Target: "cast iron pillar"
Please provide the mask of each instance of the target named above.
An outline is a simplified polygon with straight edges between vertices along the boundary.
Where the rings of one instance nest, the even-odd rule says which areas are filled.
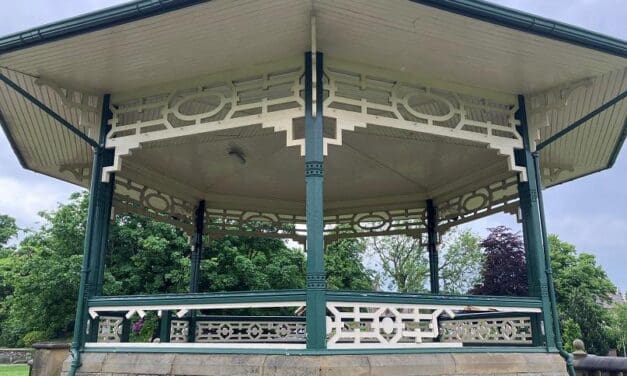
[[[200,272],[200,263],[202,258],[203,248],[204,222],[205,200],[200,200],[195,212],[195,230],[192,247],[191,256],[191,266],[190,285],[189,289],[191,293],[197,293],[199,284]]]
[[[94,295],[98,289],[99,275],[101,269],[100,260],[104,257],[102,245],[107,243],[103,233],[108,225],[109,219],[105,213],[110,211],[110,200],[103,198],[113,189],[109,186],[114,183],[105,183],[101,182],[102,170],[105,164],[105,147],[106,135],[109,129],[109,120],[111,115],[109,111],[110,95],[104,95],[103,100],[99,140],[98,147],[95,148],[91,172],[90,192],[83,250],[83,258],[80,275],[80,283],[73,337],[71,348],[72,361],[69,374],[72,376],[80,365],[80,353],[84,348],[84,344],[87,336],[88,326],[88,299]],[[89,331],[90,335],[95,335],[93,326]]]
[[[427,246],[429,258],[430,282],[430,290],[432,294],[439,294],[440,291],[439,286],[439,262],[437,248],[437,224],[436,209],[433,200],[430,199],[426,201],[427,218],[427,231],[428,241]]]
[[[98,199],[96,212],[98,217],[98,222],[100,227],[100,231],[96,231],[97,238],[94,245],[94,254],[98,255],[96,260],[97,266],[94,270],[96,274],[94,277],[95,283],[94,295],[98,296],[102,295],[103,291],[105,264],[105,259],[108,247],[109,231],[111,220],[113,197],[115,182],[115,174],[112,172],[108,182],[103,182],[100,175],[98,184],[101,190]],[[101,119],[101,133],[99,137],[99,143],[104,146],[106,142],[106,135],[110,130],[111,127],[109,123],[113,116],[110,110],[110,96],[106,94],[103,98],[103,105]],[[114,159],[114,149],[103,149],[103,166],[112,166]]]
[[[323,73],[323,53],[305,53],[305,164],[307,236],[306,245],[307,259],[306,292],[306,313],[307,349],[326,349],[326,299],[325,292],[326,282],[324,266],[324,239],[323,206],[323,89],[322,81]]]
[[[191,256],[191,263],[190,284],[189,289],[191,293],[197,293],[200,280],[200,264],[202,259],[203,249],[204,222],[205,206],[205,200],[200,200],[195,212],[195,220],[194,218],[195,230],[193,240]],[[196,320],[196,311],[191,311],[189,319],[189,329],[188,342],[195,342]],[[165,324],[166,329],[169,333],[169,312],[165,310],[161,317],[162,331]]]
[[[515,117],[521,124],[517,127],[523,141],[523,149],[519,154],[518,163],[526,167],[527,181],[521,181],[518,185],[521,212],[523,221],[523,228],[527,260],[529,295],[541,298],[542,308],[541,318],[543,323],[545,343],[546,348],[552,351],[556,350],[554,327],[554,320],[551,309],[547,276],[545,272],[547,268],[544,256],[541,221],[536,176],[536,170],[530,146],[526,110],[524,98],[521,94],[518,98],[519,107]],[[535,323],[533,330],[534,344],[540,344],[539,331],[541,324]]]

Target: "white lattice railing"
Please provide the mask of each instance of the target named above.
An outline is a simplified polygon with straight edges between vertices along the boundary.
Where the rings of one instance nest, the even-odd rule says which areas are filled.
[[[261,299],[253,294],[246,295],[234,294],[237,299],[227,299],[229,294],[214,295],[192,294],[179,298],[173,296],[148,302],[124,305],[117,301],[110,305],[105,304],[107,298],[99,298],[99,304],[90,304],[89,311],[92,320],[98,320],[96,340],[87,344],[87,348],[108,347],[134,347],[251,348],[306,349],[305,301],[303,292],[271,301],[272,294],[260,293]],[[332,292],[328,294],[326,326],[328,349],[379,349],[453,347],[502,344],[523,346],[532,344],[531,316],[541,311],[533,305],[509,306],[494,305],[495,298],[460,297],[452,301],[449,297],[425,296],[402,294],[382,294],[382,302],[378,302],[370,295],[364,302],[356,299],[367,294],[336,293],[353,301],[335,301]],[[131,323],[147,316],[151,312],[156,313],[160,321],[167,320],[165,330],[148,343],[127,341]],[[242,313],[242,309],[256,309],[255,316],[227,316],[228,312]],[[458,304],[466,298],[475,304],[471,305]],[[248,303],[239,301],[247,297],[254,301]],[[404,301],[421,300],[416,303],[397,303]],[[281,310],[286,316],[275,316]],[[270,312],[269,316],[258,312]],[[129,302],[133,298],[125,297]]]

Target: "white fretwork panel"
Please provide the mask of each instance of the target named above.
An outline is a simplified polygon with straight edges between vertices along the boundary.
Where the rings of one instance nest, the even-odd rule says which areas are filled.
[[[35,84],[42,87],[46,87],[53,91],[61,100],[64,107],[72,113],[74,119],[78,120],[74,125],[80,128],[82,127],[98,129],[100,123],[101,111],[101,99],[100,95],[88,93],[71,88],[63,87],[50,80],[40,78],[35,80]],[[97,135],[91,135],[92,138],[97,138]]]
[[[289,238],[297,241],[304,242],[306,232],[304,228],[306,221],[306,217],[284,214],[250,211],[207,208],[205,212],[206,233],[212,236],[241,235],[280,238]]]
[[[188,342],[189,330],[189,322],[186,320],[172,320],[170,326],[170,343],[184,343]]]
[[[517,191],[518,179],[515,175],[503,180],[447,200],[443,202],[438,203],[437,214],[440,230],[445,230],[450,227],[476,219],[501,211],[513,213],[516,211],[518,204],[518,189]]]
[[[292,120],[304,116],[303,84],[302,79],[303,70],[300,62],[255,72],[241,73],[230,73],[208,78],[203,82],[199,81],[198,85],[165,90],[161,93],[114,102],[111,108],[113,117],[110,123],[112,128],[107,137],[107,148],[115,148],[114,165],[103,170],[103,180],[107,181],[110,173],[120,171],[122,162],[121,157],[129,154],[144,143],[200,134],[221,130],[258,124],[273,128],[278,132],[286,132],[286,146],[304,145],[304,140],[294,140]]]
[[[350,303],[328,302],[327,309],[330,315],[327,319],[327,348],[393,348],[438,346],[433,340],[439,336],[438,317],[446,312],[449,317],[454,317],[453,311],[447,308],[412,305],[386,304]],[[449,342],[448,346],[455,346]]]
[[[100,316],[98,321],[98,325],[97,342],[104,342],[117,343],[121,342],[122,327],[123,321],[123,317]]]
[[[325,238],[328,242],[344,238],[401,234],[413,236],[419,236],[426,227],[426,214],[424,208],[414,208],[410,209],[386,210],[329,216],[324,216],[324,227]],[[303,243],[306,238],[306,217],[300,216],[252,211],[217,209],[208,208],[206,212],[206,232],[213,236],[238,235],[249,235],[279,238],[288,238]]]
[[[392,210],[385,210],[352,214],[345,214],[333,216],[325,216],[324,220],[325,224],[325,240],[330,241],[344,238],[389,235],[402,234],[417,237],[426,230],[426,209],[421,207],[416,208]]]
[[[515,166],[513,154],[514,148],[522,148],[522,140],[516,129],[517,121],[514,116],[518,106],[514,98],[489,99],[482,96],[480,90],[460,92],[417,83],[395,79],[393,73],[372,72],[367,68],[354,65],[345,65],[339,68],[332,63],[324,68],[327,79],[325,87],[329,94],[324,103],[325,116],[335,118],[337,123],[335,138],[328,143],[342,145],[342,130],[352,130],[372,124],[397,128],[440,136],[468,140],[486,144],[503,155],[508,156],[510,169],[522,172],[522,168]]]
[[[510,317],[510,318],[450,320],[440,322],[442,334],[441,341],[443,342],[481,343],[506,344],[532,344],[532,338],[531,321],[529,317]]]
[[[119,213],[130,212],[146,216],[162,222],[169,223],[190,233],[193,231],[193,217],[194,207],[191,203],[168,194],[154,189],[120,176],[116,176],[115,182],[114,205]]]
[[[292,342],[304,342],[306,330],[305,322],[301,321],[264,321],[263,317],[259,317],[259,321],[200,321],[196,322],[195,343],[201,343],[224,342],[279,342],[283,343]]]

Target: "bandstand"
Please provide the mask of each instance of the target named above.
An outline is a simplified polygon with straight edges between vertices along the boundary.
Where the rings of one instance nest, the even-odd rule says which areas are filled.
[[[165,374],[169,375],[234,374],[323,374],[410,374],[408,370],[423,369],[425,374],[565,374],[571,357],[561,348],[542,202],[542,190],[613,166],[627,133],[627,42],[476,0],[361,1],[301,0],[241,1],[141,0],[0,38],[0,121],[23,167],[90,189],[90,201],[74,339],[65,369],[71,375]],[[524,297],[441,295],[437,278],[439,236],[454,226],[498,212],[515,214],[524,230],[530,296]],[[145,296],[102,296],[109,218],[129,211],[175,225],[190,235],[192,265],[189,293]],[[429,251],[431,294],[334,291],[325,289],[324,246],[342,238],[379,236],[403,234],[419,238]],[[247,235],[288,239],[304,244],[308,258],[305,290],[199,293],[200,260],[213,254],[202,238]],[[129,323],[147,315],[158,315],[161,335],[152,342],[129,342]],[[253,308],[255,316],[235,314]]]

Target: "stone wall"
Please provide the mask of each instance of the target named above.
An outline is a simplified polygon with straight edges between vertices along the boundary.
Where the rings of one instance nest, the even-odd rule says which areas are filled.
[[[27,363],[32,357],[32,349],[3,348],[0,348],[0,364],[10,364]]]
[[[431,375],[462,376],[479,375],[504,376],[566,376],[565,361],[558,354],[534,353],[461,353],[389,355],[344,355],[322,356],[251,355],[170,354],[108,353],[87,353],[82,355],[82,366],[76,376],[137,376],[141,375],[162,376],[210,376],[215,375],[226,376],[261,375],[336,376]],[[70,362],[68,357],[63,366],[63,376],[67,373]]]
[[[70,345],[66,343],[57,343],[54,342],[50,343],[37,343],[32,346],[35,349],[30,376],[60,376],[64,360],[68,356]]]

